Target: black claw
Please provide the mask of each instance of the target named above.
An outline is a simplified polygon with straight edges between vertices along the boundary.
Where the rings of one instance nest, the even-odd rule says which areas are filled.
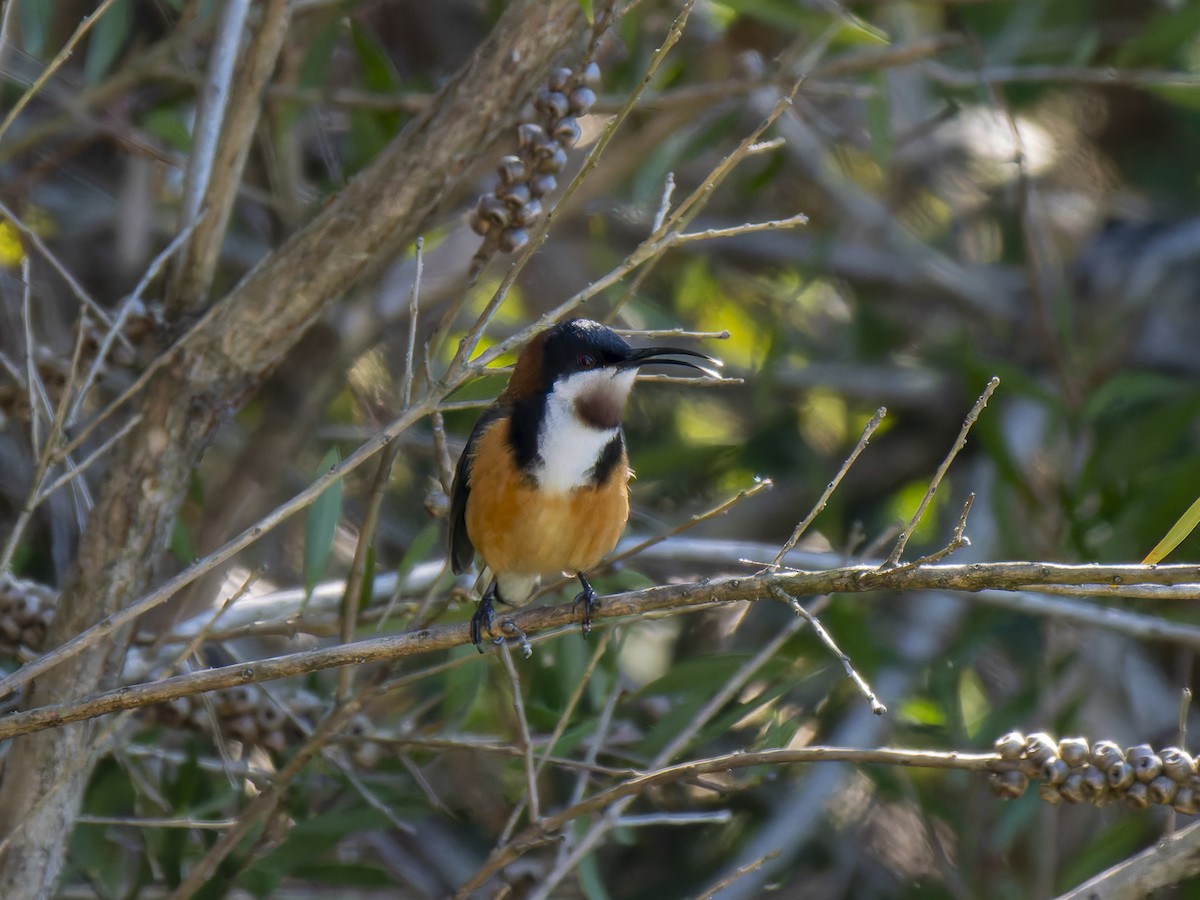
[[[575,598],[573,604],[573,610],[583,603],[582,626],[582,632],[585,636],[590,633],[592,622],[592,613],[600,607],[600,602],[594,589],[582,573],[576,573],[583,589]]]
[[[470,621],[470,637],[478,652],[483,653],[482,640],[482,632],[485,628],[489,635],[495,634],[494,624],[496,616],[493,606],[493,599],[496,593],[496,583],[494,579],[482,597]],[[504,639],[501,637],[495,637],[496,643]]]

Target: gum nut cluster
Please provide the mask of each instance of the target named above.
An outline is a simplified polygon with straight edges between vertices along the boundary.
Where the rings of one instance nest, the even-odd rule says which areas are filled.
[[[206,700],[204,695],[191,695],[177,698],[152,709],[159,719],[172,726],[210,734],[215,728],[223,738],[240,742],[245,747],[258,747],[281,757],[289,747],[299,746],[305,739],[301,722],[309,725],[323,705],[315,695],[301,691],[275,697],[269,695],[257,685],[241,685],[211,693]],[[368,722],[356,719],[347,734],[347,750],[352,762],[361,767],[372,767],[381,757],[381,746],[367,738]]]
[[[45,640],[46,630],[54,608],[51,595],[29,583],[5,577],[0,579],[0,654],[15,655],[22,647],[32,650],[40,650]]]
[[[1157,752],[1147,743],[1123,749],[1113,741],[1102,740],[1091,745],[1082,737],[1066,738],[1056,742],[1049,734],[1011,732],[998,739],[994,746],[1001,759],[1019,765],[993,774],[991,785],[998,797],[1013,798],[1021,796],[1031,780],[1038,781],[1038,798],[1053,805],[1063,802],[1101,805],[1119,800],[1136,809],[1143,809],[1152,804],[1166,805],[1183,814],[1196,815],[1200,810],[1200,779],[1193,756],[1180,747],[1168,747]]]
[[[557,177],[567,162],[566,152],[578,142],[581,132],[576,118],[588,112],[597,99],[593,89],[600,81],[600,70],[594,62],[590,62],[578,72],[565,67],[555,69],[534,100],[535,120],[520,123],[517,130],[518,154],[502,157],[497,169],[498,181],[492,193],[481,196],[471,216],[471,228],[505,253],[519,252],[529,241],[528,229],[543,213],[542,198],[557,188]]]

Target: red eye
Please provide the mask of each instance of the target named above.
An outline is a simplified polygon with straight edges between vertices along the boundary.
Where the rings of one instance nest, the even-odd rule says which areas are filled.
[[[577,364],[582,369],[590,369],[595,367],[597,363],[597,360],[595,356],[589,353],[580,353],[577,358]]]

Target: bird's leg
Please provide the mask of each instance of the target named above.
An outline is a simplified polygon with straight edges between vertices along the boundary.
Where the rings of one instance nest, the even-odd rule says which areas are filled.
[[[498,644],[503,643],[505,634],[512,636],[519,640],[524,657],[529,658],[533,651],[525,634],[511,619],[505,618],[499,624],[499,632],[496,628],[496,615],[493,605],[495,601],[508,605],[499,592],[497,579],[493,578],[479,603],[470,623],[470,637],[479,652],[483,653],[482,640],[482,632],[485,628],[489,635],[494,635],[492,642]]]
[[[477,650],[482,654],[482,630],[486,629],[489,635],[494,634],[495,613],[492,602],[497,595],[497,580],[493,577],[487,589],[480,600],[470,622],[470,637]],[[495,638],[499,642],[502,638]]]
[[[577,577],[582,587],[582,591],[575,597],[573,604],[573,610],[583,603],[582,632],[585,636],[589,634],[591,629],[593,611],[599,608],[600,604],[597,594],[582,572],[578,572]]]

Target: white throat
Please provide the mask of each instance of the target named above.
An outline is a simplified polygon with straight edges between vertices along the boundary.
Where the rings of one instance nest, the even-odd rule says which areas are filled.
[[[592,471],[604,449],[620,434],[620,427],[598,428],[580,419],[576,405],[579,398],[600,391],[606,392],[623,406],[636,378],[636,369],[619,370],[615,373],[610,369],[575,373],[556,383],[547,397],[546,410],[538,435],[540,461],[534,472],[540,488],[548,492],[565,493],[588,484]]]

